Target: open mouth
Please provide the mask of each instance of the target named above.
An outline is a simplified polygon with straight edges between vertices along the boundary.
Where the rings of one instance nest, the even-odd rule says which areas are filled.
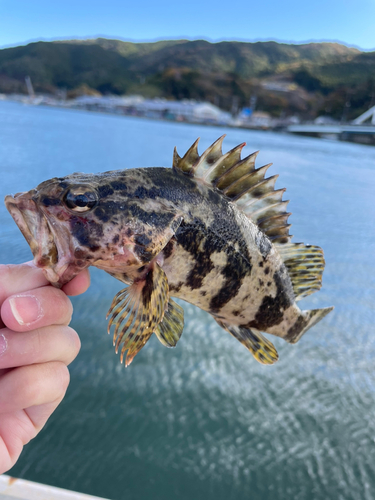
[[[38,251],[38,244],[34,235],[35,227],[38,225],[36,220],[37,209],[34,202],[30,198],[28,199],[25,195],[28,193],[18,193],[14,196],[8,195],[4,199],[6,207],[22,233],[30,247],[35,258]],[[19,207],[21,201],[22,207],[22,213]],[[25,217],[27,213],[29,217]]]
[[[83,268],[76,265],[73,255],[74,249],[69,231],[63,224],[56,224],[52,215],[44,212],[33,199],[35,195],[35,190],[27,192],[19,193],[13,196],[9,195],[5,197],[5,205],[28,243],[34,256],[34,264],[38,267],[42,269],[48,281],[55,286],[59,288],[72,279]]]
[[[24,193],[18,193],[14,196],[8,195],[4,198],[6,207],[22,233],[30,247],[34,257],[34,261],[37,266],[42,268],[54,266],[58,260],[58,254],[54,238],[50,230],[46,219],[43,214],[37,207],[29,191]]]

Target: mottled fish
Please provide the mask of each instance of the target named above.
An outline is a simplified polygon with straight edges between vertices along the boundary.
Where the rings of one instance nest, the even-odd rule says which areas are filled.
[[[125,365],[129,365],[154,332],[164,346],[174,347],[183,331],[183,310],[171,297],[181,298],[210,313],[220,326],[236,338],[263,364],[272,364],[279,358],[275,347],[261,332],[272,334],[294,343],[333,308],[300,311],[296,301],[320,289],[324,264],[323,252],[319,247],[290,241],[287,202],[282,199],[285,189],[274,189],[277,176],[264,178],[269,165],[255,169],[256,152],[241,160],[243,143],[223,155],[222,148],[223,135],[200,156],[195,142],[182,158],[174,151],[173,168],[140,168],[93,174],[77,173],[43,182],[32,191],[5,197],[6,206],[31,247],[35,263],[53,285],[61,287],[86,267],[93,266],[104,270],[128,286],[116,295],[110,308],[108,330],[114,325],[114,343],[117,352],[121,346],[121,363],[127,350]]]

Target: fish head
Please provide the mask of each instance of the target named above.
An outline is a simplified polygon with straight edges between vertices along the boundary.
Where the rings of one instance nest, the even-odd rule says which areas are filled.
[[[115,171],[102,174],[89,174],[77,173],[61,178],[54,178],[39,184],[36,188],[29,191],[6,196],[5,201],[6,206],[31,248],[36,266],[42,269],[46,277],[53,285],[60,287],[69,281],[82,270],[92,265],[113,273],[120,271],[125,275],[143,267],[157,255],[173,235],[181,220],[154,200],[139,200],[134,194],[139,183],[139,173],[134,174],[130,171]]]
[[[78,218],[84,225],[83,218],[84,214],[92,209],[97,202],[96,189],[91,187],[89,183],[77,183],[67,178],[54,178],[40,184],[33,190],[5,196],[5,205],[27,241],[33,254],[35,265],[43,270],[48,280],[56,286],[61,286],[69,281],[83,269],[87,267],[86,252],[80,252],[81,245],[71,233],[72,219]]]

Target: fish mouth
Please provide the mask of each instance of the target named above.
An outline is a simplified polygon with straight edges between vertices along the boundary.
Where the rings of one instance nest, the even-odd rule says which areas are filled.
[[[62,257],[70,252],[63,248],[64,242],[59,245],[58,242],[62,238],[56,238],[49,221],[45,214],[39,209],[33,198],[34,191],[30,191],[6,196],[4,201],[7,209],[22,233],[30,247],[34,257],[34,263],[37,267],[42,268],[47,279],[55,286],[61,287],[66,281],[61,278],[68,266],[67,259]]]

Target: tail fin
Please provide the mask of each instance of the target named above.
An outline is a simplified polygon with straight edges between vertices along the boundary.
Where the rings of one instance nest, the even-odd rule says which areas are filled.
[[[294,325],[289,331],[288,334],[285,338],[289,343],[296,343],[301,338],[304,333],[326,316],[330,312],[335,308],[333,307],[327,307],[327,308],[308,310],[302,311],[302,313]]]

